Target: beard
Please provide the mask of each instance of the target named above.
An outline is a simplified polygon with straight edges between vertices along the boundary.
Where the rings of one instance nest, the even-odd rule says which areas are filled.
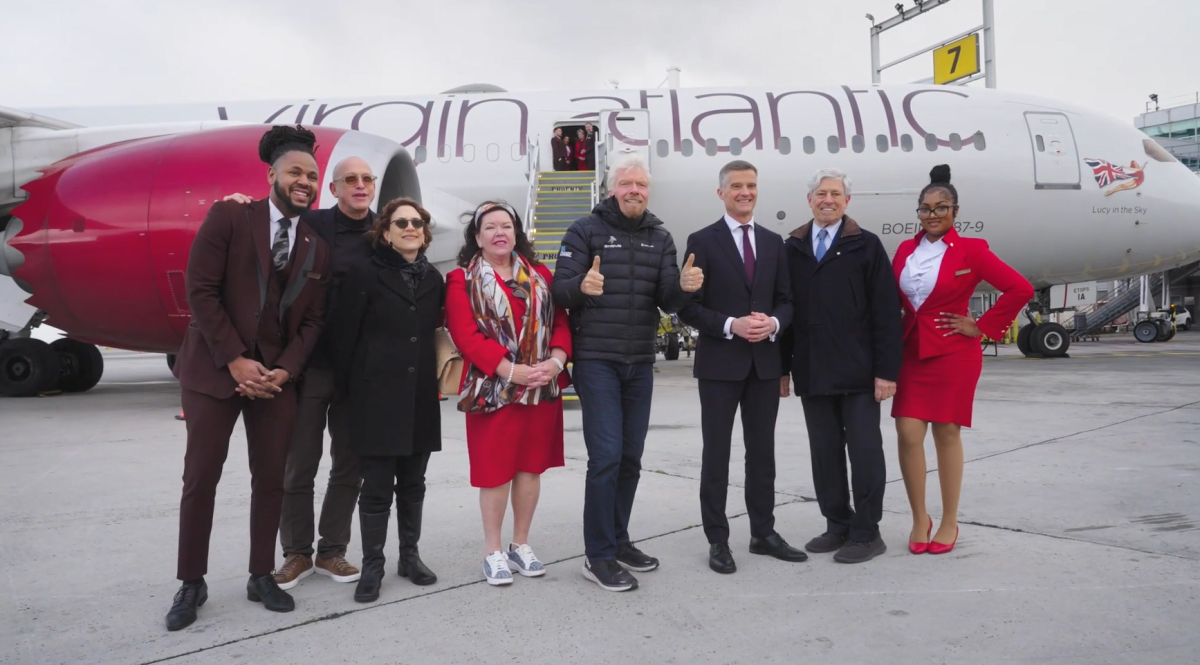
[[[281,210],[286,216],[291,217],[297,216],[311,208],[314,202],[314,196],[310,189],[307,205],[302,206],[298,206],[292,202],[289,192],[283,188],[282,183],[277,180],[273,187],[274,194],[277,201],[283,209]]]

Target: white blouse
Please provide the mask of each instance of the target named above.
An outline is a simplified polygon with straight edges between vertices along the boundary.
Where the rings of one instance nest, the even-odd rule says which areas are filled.
[[[942,259],[947,249],[946,244],[940,239],[932,243],[924,237],[916,249],[908,258],[900,277],[900,288],[907,297],[915,310],[919,310],[934,289],[938,276]]]

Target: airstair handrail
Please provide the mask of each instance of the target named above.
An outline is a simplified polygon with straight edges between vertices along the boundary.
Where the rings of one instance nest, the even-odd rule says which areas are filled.
[[[525,207],[524,223],[528,232],[528,236],[532,241],[536,236],[535,211],[537,192],[540,179],[540,157],[539,140],[535,139],[528,147],[529,185]]]

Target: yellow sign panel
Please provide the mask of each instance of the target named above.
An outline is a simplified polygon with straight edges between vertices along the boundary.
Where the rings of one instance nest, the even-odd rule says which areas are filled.
[[[934,83],[939,85],[953,82],[976,74],[980,72],[979,45],[979,33],[974,33],[964,38],[946,45],[933,51],[934,71]]]

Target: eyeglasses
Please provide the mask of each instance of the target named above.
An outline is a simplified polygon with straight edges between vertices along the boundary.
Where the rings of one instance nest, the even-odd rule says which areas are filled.
[[[511,206],[504,203],[490,203],[477,209],[474,216],[474,222],[477,226],[481,218],[481,217],[490,212],[498,209],[506,211],[514,222],[517,218],[516,213]]]
[[[524,300],[529,298],[529,295],[526,290],[517,283],[515,279],[511,279],[504,282],[507,287],[513,291],[513,295]]]
[[[376,175],[367,174],[360,176],[356,174],[350,174],[336,181],[342,182],[351,187],[357,186],[361,178],[361,180],[364,186],[372,186],[378,179]]]
[[[404,229],[410,226],[416,230],[420,230],[426,227],[425,219],[419,218],[400,218],[392,220],[391,223],[399,229]]]
[[[924,208],[918,208],[916,211],[918,217],[922,219],[926,219],[932,216],[943,217],[947,215],[952,209],[952,207],[943,205],[932,209]]]

